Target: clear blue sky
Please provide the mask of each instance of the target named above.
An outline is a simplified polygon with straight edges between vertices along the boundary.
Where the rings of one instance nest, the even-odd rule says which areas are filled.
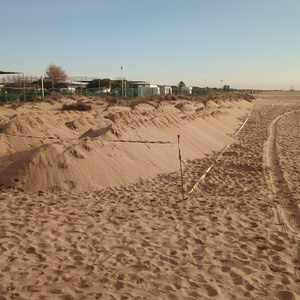
[[[121,62],[124,66],[123,73],[128,80],[146,80],[154,84],[177,84],[183,80],[186,85],[220,87],[222,82],[236,88],[288,89],[292,86],[300,90],[300,0],[84,0],[0,0],[0,71],[21,71],[28,75],[43,76],[47,67],[52,63],[62,67],[69,76],[84,76],[116,79],[121,76]]]

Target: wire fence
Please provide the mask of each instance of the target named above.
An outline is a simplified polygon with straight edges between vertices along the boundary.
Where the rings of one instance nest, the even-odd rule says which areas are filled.
[[[139,93],[137,88],[127,88],[123,90],[123,94],[121,88],[114,89],[104,93],[101,89],[93,88],[78,88],[74,90],[66,88],[55,88],[47,89],[43,90],[39,88],[32,88],[28,87],[24,88],[20,87],[19,88],[1,87],[0,85],[0,103],[6,103],[10,104],[18,100],[22,102],[26,102],[39,101],[44,97],[50,96],[53,92],[62,94],[63,95],[71,95],[73,94],[87,96],[99,96],[103,95],[120,98],[124,97],[129,98],[139,97]],[[217,92],[213,89],[204,91],[199,91],[194,94],[213,94]],[[172,94],[175,95],[179,95],[175,90]]]
[[[12,103],[18,100],[22,102],[29,102],[41,99],[43,97],[50,96],[53,92],[62,94],[63,95],[69,95],[73,94],[89,96],[99,96],[103,95],[115,97],[122,97],[122,90],[120,89],[111,90],[110,92],[103,93],[101,90],[93,88],[89,89],[77,89],[76,92],[70,91],[62,89],[50,89],[42,91],[42,90],[26,88],[27,89],[19,88],[0,88],[0,103]],[[125,97],[138,97],[138,89],[127,89],[123,92]]]

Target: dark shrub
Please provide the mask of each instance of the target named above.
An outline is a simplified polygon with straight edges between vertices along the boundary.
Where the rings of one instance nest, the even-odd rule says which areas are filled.
[[[55,92],[51,92],[50,96],[49,94],[49,98],[50,98],[55,101],[58,101],[62,99],[63,97],[64,96],[60,93]]]
[[[88,111],[92,109],[91,105],[89,104],[83,103],[79,101],[76,102],[78,103],[68,104],[64,104],[62,108],[62,110],[71,110],[84,111]]]
[[[22,106],[22,104],[20,100],[18,99],[14,101],[15,102],[11,104],[11,108],[16,110],[18,108]]]

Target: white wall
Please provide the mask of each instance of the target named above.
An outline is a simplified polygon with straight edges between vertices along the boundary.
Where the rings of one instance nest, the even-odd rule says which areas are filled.
[[[141,97],[147,97],[155,95],[160,94],[160,90],[158,86],[156,85],[148,85],[144,86],[138,86],[138,96]]]

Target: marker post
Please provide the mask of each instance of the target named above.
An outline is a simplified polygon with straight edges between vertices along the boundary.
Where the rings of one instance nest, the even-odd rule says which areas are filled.
[[[185,201],[184,190],[183,176],[182,163],[181,153],[180,144],[180,135],[177,135],[178,139],[178,147],[179,157],[180,167],[181,183],[181,189],[183,201],[184,199]]]

